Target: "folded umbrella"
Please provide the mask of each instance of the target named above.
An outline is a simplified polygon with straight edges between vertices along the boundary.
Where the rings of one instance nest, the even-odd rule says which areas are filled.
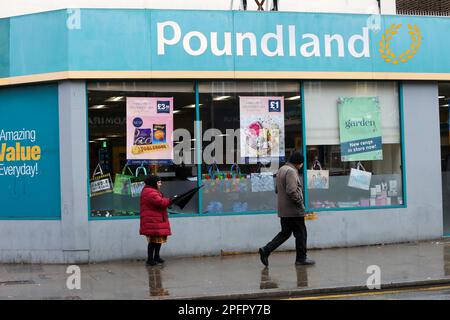
[[[204,186],[205,185],[201,185],[201,186],[196,187],[180,195],[177,195],[172,198],[171,199],[173,204],[177,205],[180,209],[183,209],[189,202],[198,191],[198,190]]]

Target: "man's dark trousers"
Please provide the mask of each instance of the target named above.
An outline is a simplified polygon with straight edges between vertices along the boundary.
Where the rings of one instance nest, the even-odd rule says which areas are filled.
[[[270,242],[263,248],[264,252],[268,255],[286,241],[288,240],[292,233],[296,239],[296,261],[303,261],[306,259],[307,245],[307,232],[304,217],[281,217],[280,220],[281,228],[281,232],[278,233],[271,242]]]

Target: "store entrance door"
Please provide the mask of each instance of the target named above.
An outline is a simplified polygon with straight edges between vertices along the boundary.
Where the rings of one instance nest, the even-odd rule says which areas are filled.
[[[450,83],[439,83],[439,101],[440,121],[441,143],[441,159],[442,181],[443,203],[444,232],[444,235],[450,237],[450,125],[450,110],[449,106],[450,100]]]

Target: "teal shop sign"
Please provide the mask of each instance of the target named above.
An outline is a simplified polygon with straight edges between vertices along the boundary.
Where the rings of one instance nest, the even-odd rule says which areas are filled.
[[[70,71],[77,71],[77,77],[103,77],[96,71],[106,71],[114,77],[175,77],[174,72],[189,72],[185,77],[205,77],[204,71],[219,71],[223,73],[211,73],[209,77],[252,77],[252,71],[271,76],[270,72],[275,72],[274,77],[292,74],[325,78],[354,78],[358,74],[367,79],[385,78],[396,79],[395,74],[402,75],[401,79],[450,79],[450,61],[447,54],[450,50],[450,42],[446,41],[450,27],[450,19],[437,17],[403,16],[378,16],[345,14],[273,12],[161,10],[96,9],[71,9],[14,17],[0,20],[0,79],[9,77]]]
[[[0,219],[59,219],[61,210],[60,187],[59,144],[58,89],[57,85],[42,85],[0,89],[0,150],[0,180],[1,200]]]
[[[341,161],[383,160],[382,147],[381,116],[379,102],[377,97],[370,97],[368,98],[340,98],[338,104],[339,124],[341,148]]]

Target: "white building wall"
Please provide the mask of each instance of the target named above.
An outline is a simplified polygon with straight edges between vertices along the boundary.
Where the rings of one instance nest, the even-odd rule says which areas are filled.
[[[68,8],[131,8],[138,9],[142,8],[161,9],[183,9],[206,10],[239,10],[241,6],[241,0],[172,0],[168,1],[154,0],[49,0],[0,0],[0,18],[39,12]],[[308,12],[321,12],[358,13],[364,14],[379,13],[379,7],[383,14],[395,14],[395,0],[380,0],[380,6],[376,0],[278,0],[278,11]],[[256,10],[257,6],[255,0],[247,0],[248,6],[247,10]],[[263,6],[265,11],[272,9],[272,0],[266,0]]]

